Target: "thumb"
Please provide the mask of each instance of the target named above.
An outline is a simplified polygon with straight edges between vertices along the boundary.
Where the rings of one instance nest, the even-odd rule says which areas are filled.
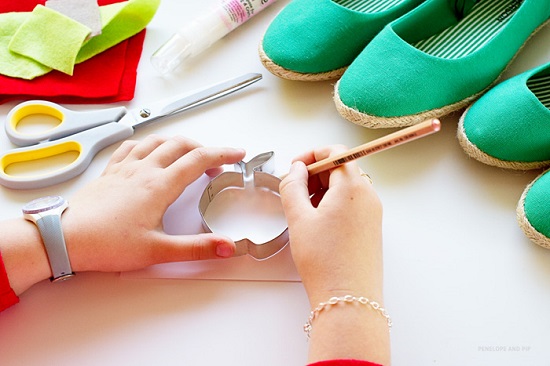
[[[301,161],[297,161],[292,164],[289,173],[280,184],[279,190],[281,197],[283,208],[287,216],[294,217],[297,215],[303,215],[304,211],[312,207],[309,195],[308,186],[308,173],[305,164]]]
[[[172,235],[162,234],[161,242],[164,248],[158,262],[191,261],[232,257],[235,252],[235,243],[230,238],[216,234],[209,233],[204,234],[190,235]]]

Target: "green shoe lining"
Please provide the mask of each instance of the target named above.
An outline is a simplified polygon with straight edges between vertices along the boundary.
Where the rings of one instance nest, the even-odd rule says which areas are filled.
[[[469,14],[458,23],[429,38],[413,44],[413,46],[422,51],[433,56],[449,59],[457,59],[468,55],[483,47],[488,42],[507,24],[521,4],[518,0],[483,0],[474,6]]]
[[[337,4],[347,8],[355,11],[369,13],[380,12],[385,11],[399,4],[405,0],[332,0]]]
[[[550,109],[550,75],[540,75],[532,78],[527,81],[527,87],[531,90],[544,106]]]

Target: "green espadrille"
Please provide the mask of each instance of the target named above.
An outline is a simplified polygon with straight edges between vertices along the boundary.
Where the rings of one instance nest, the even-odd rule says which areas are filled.
[[[413,125],[429,118],[438,118],[467,106],[484,93],[493,85],[530,36],[550,19],[550,0],[428,0],[417,8],[385,27],[370,43],[348,68],[335,87],[335,101],[340,114],[352,122],[372,128],[399,127]]]
[[[461,117],[457,134],[461,145],[468,155],[486,164],[504,168],[526,170],[550,166],[550,62],[511,78],[493,88],[471,106]]]
[[[294,0],[286,6],[272,22],[268,28],[259,47],[260,58],[265,67],[274,74],[285,79],[313,81],[336,79],[340,77],[347,67],[377,33],[388,23],[409,11],[425,0]]]
[[[543,247],[550,249],[550,170],[548,170],[536,178],[524,191],[518,204],[517,209],[517,216],[518,222],[523,231],[528,238],[535,243]]]

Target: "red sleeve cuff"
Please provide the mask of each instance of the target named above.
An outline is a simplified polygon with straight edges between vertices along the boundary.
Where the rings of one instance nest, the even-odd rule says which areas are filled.
[[[19,299],[11,287],[9,281],[2,258],[1,253],[0,254],[0,312],[11,306],[19,302]]]

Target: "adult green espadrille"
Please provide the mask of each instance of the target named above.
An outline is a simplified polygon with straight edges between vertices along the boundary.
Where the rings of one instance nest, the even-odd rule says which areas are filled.
[[[547,170],[536,178],[533,182],[526,187],[519,201],[517,208],[517,219],[520,226],[527,237],[533,242],[550,250],[550,170]]]
[[[349,67],[335,87],[335,103],[341,115],[352,122],[372,128],[402,127],[416,124],[429,118],[439,118],[470,104],[484,93],[493,85],[530,36],[550,19],[550,0],[428,0],[410,12],[386,26],[369,44]]]
[[[461,146],[468,155],[486,164],[503,168],[524,170],[540,168],[550,166],[550,62],[515,76],[494,87],[471,106],[462,116],[460,120],[457,135]]]
[[[336,79],[340,77],[348,66],[370,41],[385,25],[414,8],[425,0],[294,0],[287,5],[270,24],[259,47],[260,58],[267,70],[280,77],[293,80],[315,81]]]

